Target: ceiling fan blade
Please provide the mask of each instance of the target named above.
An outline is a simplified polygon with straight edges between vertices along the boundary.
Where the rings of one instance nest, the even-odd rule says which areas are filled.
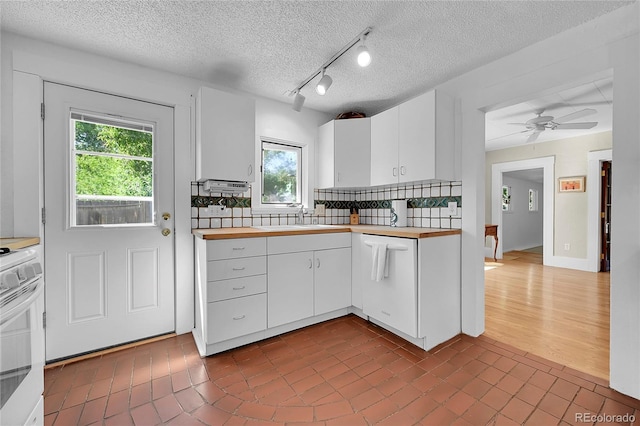
[[[594,127],[599,123],[597,122],[582,122],[580,123],[575,123],[559,124],[555,126],[552,127],[553,130],[558,129],[590,129]]]
[[[503,138],[519,134],[528,132],[531,130],[524,130],[522,131],[521,131],[505,135],[497,137],[487,140],[487,142],[492,141]]]
[[[584,117],[590,115],[595,114],[597,111],[594,109],[588,108],[554,119],[553,121],[558,124]]]
[[[541,131],[534,131],[528,138],[525,142],[526,143],[534,142],[538,137],[540,135]]]

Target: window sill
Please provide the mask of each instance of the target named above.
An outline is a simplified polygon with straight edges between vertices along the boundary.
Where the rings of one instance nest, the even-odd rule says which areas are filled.
[[[299,208],[295,207],[289,207],[283,206],[285,207],[259,207],[251,209],[251,214],[254,215],[279,214],[296,214],[299,212]],[[309,209],[305,208],[304,211],[305,215],[313,214],[313,209]]]

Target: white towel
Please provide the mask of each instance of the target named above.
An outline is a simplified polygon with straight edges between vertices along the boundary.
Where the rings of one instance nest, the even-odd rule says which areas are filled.
[[[386,277],[388,277],[388,262],[387,243],[372,243],[372,261],[371,280],[378,282],[382,281]]]

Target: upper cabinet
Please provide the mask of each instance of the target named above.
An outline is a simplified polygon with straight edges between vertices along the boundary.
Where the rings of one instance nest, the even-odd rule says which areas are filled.
[[[333,120],[319,127],[318,144],[319,163],[318,188],[351,187],[369,186],[371,159],[371,118],[355,118],[353,119]]]
[[[255,176],[255,101],[251,98],[217,90],[206,87],[200,87],[196,101],[196,179],[212,179],[254,182]]]
[[[371,122],[371,185],[381,185],[424,180],[455,180],[454,157],[455,152],[454,135],[454,104],[452,98],[441,92],[431,91],[372,117]]]

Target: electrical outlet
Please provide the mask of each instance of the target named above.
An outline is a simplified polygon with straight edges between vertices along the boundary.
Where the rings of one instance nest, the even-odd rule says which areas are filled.
[[[457,216],[457,202],[455,201],[451,202],[448,202],[448,212],[449,216]]]
[[[325,214],[325,205],[323,204],[317,204],[314,209],[314,215],[317,216],[324,216]]]
[[[569,251],[570,249],[570,243],[565,243],[564,245],[564,249],[565,251]]]
[[[210,217],[226,217],[227,215],[227,210],[226,206],[222,205],[209,205],[207,209],[207,211]]]

